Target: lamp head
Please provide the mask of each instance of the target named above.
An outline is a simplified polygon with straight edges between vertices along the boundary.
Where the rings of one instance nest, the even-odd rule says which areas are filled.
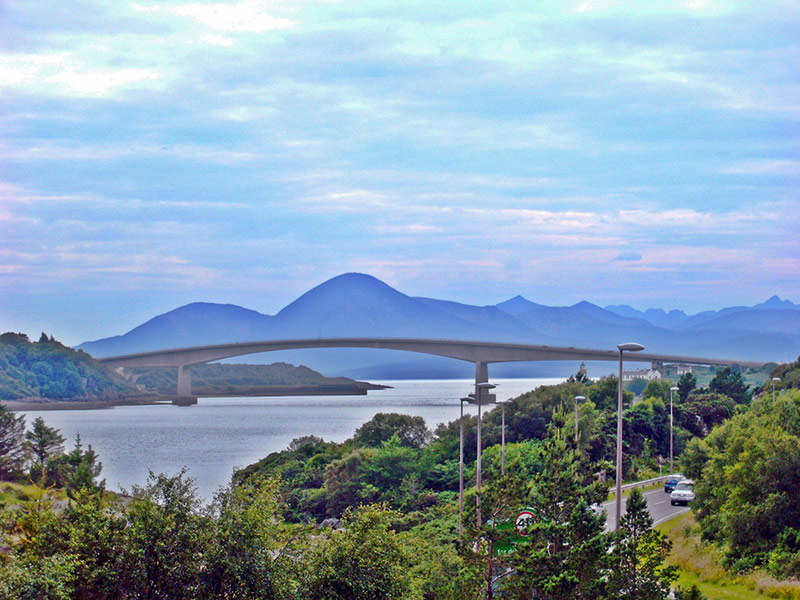
[[[782,380],[778,377],[773,377],[772,380],[773,382],[777,382]]]
[[[620,351],[625,351],[636,352],[644,350],[644,346],[637,343],[630,342],[628,343],[624,343],[617,346]]]
[[[577,396],[576,395],[574,399],[577,401],[585,401],[587,397],[580,395]]]
[[[674,386],[670,388],[670,391],[676,392],[674,391],[679,391],[679,388],[675,386]]]

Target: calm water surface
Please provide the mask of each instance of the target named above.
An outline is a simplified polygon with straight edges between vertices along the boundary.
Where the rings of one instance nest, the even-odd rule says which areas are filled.
[[[459,399],[472,391],[474,382],[467,380],[405,380],[378,382],[392,387],[391,389],[370,391],[367,396],[305,396],[238,398],[200,398],[197,405],[183,408],[171,405],[128,406],[95,410],[24,411],[29,426],[38,415],[50,426],[59,429],[71,448],[78,432],[84,444],[92,444],[103,464],[102,474],[109,489],[118,490],[145,483],[149,470],[174,474],[184,467],[196,481],[201,496],[209,500],[216,489],[229,481],[234,468],[248,465],[275,451],[284,449],[296,437],[312,434],[329,441],[341,442],[351,437],[357,428],[380,412],[393,412],[424,417],[429,428],[434,429],[437,424],[458,419]],[[557,383],[562,379],[495,379],[497,400],[509,399],[542,385]],[[475,412],[475,407],[465,405],[465,412]]]

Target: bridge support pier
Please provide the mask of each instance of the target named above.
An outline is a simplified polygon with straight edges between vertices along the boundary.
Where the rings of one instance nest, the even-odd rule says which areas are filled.
[[[476,385],[480,383],[484,383],[488,382],[488,363],[482,362],[476,362],[475,365],[476,368],[475,373],[475,381]]]
[[[179,365],[178,368],[177,395],[180,397],[186,397],[191,396],[191,378],[190,365]]]

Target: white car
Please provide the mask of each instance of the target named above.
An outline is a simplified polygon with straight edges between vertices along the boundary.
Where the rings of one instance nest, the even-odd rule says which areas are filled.
[[[694,482],[687,479],[677,483],[673,491],[671,492],[670,497],[671,505],[682,505],[686,506],[691,501],[695,500],[695,494],[693,490]]]

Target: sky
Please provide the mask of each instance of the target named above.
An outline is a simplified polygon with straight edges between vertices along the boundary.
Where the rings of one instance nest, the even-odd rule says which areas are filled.
[[[774,294],[800,303],[800,3],[708,0],[652,1],[577,0],[561,2],[257,1],[0,0],[0,328],[37,336],[43,330],[70,344],[122,333],[152,317],[192,301],[233,303],[271,315],[312,287],[343,272],[367,272],[407,294],[486,305],[520,294],[541,304],[570,305],[579,301],[695,311],[760,303]]]

